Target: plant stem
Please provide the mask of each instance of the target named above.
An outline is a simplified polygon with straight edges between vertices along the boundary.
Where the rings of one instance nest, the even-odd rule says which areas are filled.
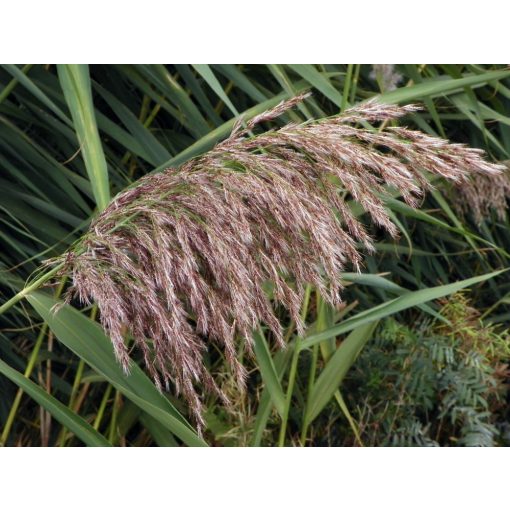
[[[3,430],[0,439],[0,444],[5,446],[7,442],[9,434],[13,424],[24,392],[21,388],[18,388]],[[45,337],[47,329],[47,325],[45,322],[41,329],[27,364],[24,374],[25,377],[29,378],[35,366],[41,346]]]
[[[9,96],[12,91],[17,85],[19,83],[17,79],[13,78],[3,89],[0,95],[0,104]],[[27,64],[21,69],[21,73],[28,74],[28,71],[32,68],[34,64]]]
[[[307,395],[306,404],[304,409],[302,427],[300,438],[300,442],[304,447],[306,440],[306,436],[308,428],[308,424],[305,420],[306,412],[306,406],[310,400],[310,398],[315,380],[315,377],[318,360],[318,356],[319,344],[314,344],[312,351],[312,360],[310,368],[308,383],[307,388]]]
[[[285,405],[280,429],[278,446],[283,447],[285,444],[285,438],[289,413],[297,372],[297,368],[301,346],[302,337],[297,335],[289,376],[289,380],[287,389]],[[307,315],[311,291],[311,286],[307,285],[301,313],[301,317],[304,321]]]
[[[121,396],[120,391],[116,390],[113,404],[112,409],[112,413],[109,428],[109,432],[108,439],[111,444],[114,445],[116,441],[118,432],[118,425],[117,421],[119,409],[121,404]]]
[[[78,408],[76,408],[78,390],[81,383],[85,367],[85,362],[81,359],[80,359],[74,380],[68,404],[68,408],[78,413]],[[67,431],[66,427],[62,427],[56,444],[60,444],[61,447],[66,445],[66,437]],[[94,304],[91,310],[90,315],[90,319],[94,321],[96,317],[98,309],[97,304]]]
[[[357,86],[360,72],[360,64],[356,64],[356,66],[354,72],[354,76],[352,82],[352,86],[350,92],[350,104],[354,103],[356,95]]]
[[[36,290],[43,284],[53,277],[63,267],[64,263],[60,263],[53,268],[49,271],[38,278],[32,283],[25,287],[14,296],[10,299],[0,306],[0,315],[9,309],[25,297],[32,292]]]
[[[345,79],[342,97],[341,111],[343,112],[347,107],[349,103],[348,100],[349,92],[352,78],[353,70],[353,64],[348,64],[346,77]]]
[[[1,436],[0,439],[0,445],[6,445],[8,438],[11,429],[20,404],[22,396],[24,392],[21,388],[18,388]],[[46,321],[42,326],[24,372],[24,376],[28,378],[31,376],[37,360],[40,349],[47,332],[48,326]],[[56,297],[60,296],[65,284],[66,279],[64,276],[56,292]]]
[[[80,360],[78,366],[77,370],[73,384],[69,401],[68,406],[71,409],[73,409],[74,404],[83,373],[85,365],[83,360]],[[66,439],[67,429],[64,425],[60,431],[57,441],[57,443],[62,447],[66,445]]]
[[[108,384],[100,404],[97,414],[93,423],[93,428],[98,431],[103,417],[104,415],[105,409],[113,387],[111,384]]]
[[[309,375],[307,389],[307,396],[304,408],[302,426],[300,438],[300,443],[304,446],[306,442],[306,436],[309,424],[307,421],[307,408],[309,404],[315,380],[318,358],[319,344],[313,345],[312,356],[312,360]],[[325,304],[319,292],[316,292],[316,331],[320,331],[325,329],[325,318],[324,314],[325,310]]]

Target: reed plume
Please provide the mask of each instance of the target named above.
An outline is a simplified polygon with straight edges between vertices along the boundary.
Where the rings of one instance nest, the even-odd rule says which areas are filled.
[[[369,76],[373,79],[378,82],[381,88],[381,91],[386,92],[391,91],[396,89],[403,78],[403,76],[395,70],[395,64],[372,64],[372,70]]]
[[[459,212],[464,215],[471,214],[476,223],[480,225],[484,219],[490,217],[491,211],[494,211],[500,220],[504,220],[506,215],[507,207],[507,200],[510,196],[510,162],[506,161],[503,172],[494,175],[482,173],[474,173],[469,179],[467,183],[458,184],[453,187],[453,202]]]
[[[68,298],[76,296],[84,303],[97,302],[102,324],[111,339],[118,360],[127,371],[130,359],[125,337],[129,335],[142,353],[148,370],[160,389],[172,382],[177,393],[183,394],[200,429],[203,424],[200,387],[226,399],[202,360],[209,342],[214,342],[223,350],[241,388],[245,381],[245,369],[238,360],[237,339],[244,338],[246,348],[251,351],[253,330],[263,322],[279,345],[283,345],[282,329],[265,288],[266,281],[272,284],[272,299],[286,308],[301,335],[305,329],[299,311],[306,284],[314,285],[330,304],[340,302],[342,272],[347,265],[359,270],[362,261],[358,246],[373,250],[372,240],[347,203],[348,197],[361,205],[372,220],[395,237],[398,233],[385,208],[385,198],[396,190],[410,206],[415,206],[428,185],[427,172],[461,183],[471,174],[498,174],[500,167],[482,160],[482,152],[401,127],[371,128],[366,124],[394,120],[417,110],[416,105],[398,106],[366,102],[337,116],[303,124],[292,124],[257,135],[251,133],[259,123],[273,120],[303,99],[301,95],[247,121],[245,126],[238,122],[229,137],[207,153],[179,167],[141,178],[137,185],[117,195],[106,210],[97,217],[77,247],[65,255],[65,272],[71,272],[73,282]]]

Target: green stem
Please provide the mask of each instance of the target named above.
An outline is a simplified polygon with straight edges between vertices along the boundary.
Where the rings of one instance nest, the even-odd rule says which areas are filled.
[[[309,375],[307,389],[307,397],[306,401],[307,405],[310,400],[315,380],[316,371],[318,359],[319,344],[314,344],[312,352],[312,358]],[[308,428],[308,424],[305,419],[306,413],[306,405],[303,416],[302,428],[300,438],[300,443],[304,446],[306,441],[306,437]]]
[[[318,360],[319,344],[314,344],[312,352],[312,360],[309,375],[307,389],[307,396],[304,408],[302,426],[300,438],[300,443],[304,446],[306,442],[306,437],[309,424],[307,420],[307,408],[309,404],[315,380]],[[324,319],[325,304],[319,292],[316,292],[316,331],[320,331],[325,329]]]
[[[7,98],[19,82],[16,78],[13,78],[4,88],[0,94],[0,104]],[[21,72],[25,74],[27,74],[29,70],[33,67],[34,64],[27,64],[22,68]]]
[[[95,430],[99,430],[100,425],[105,412],[106,406],[112,390],[113,386],[110,384],[108,384],[107,388],[104,394],[98,410],[97,414],[93,423],[93,427]]]
[[[72,409],[74,404],[83,373],[84,372],[85,364],[83,360],[80,360],[72,387],[71,394],[68,405],[69,408]],[[57,442],[61,447],[66,446],[66,439],[67,429],[64,425],[60,431]]]
[[[0,438],[0,445],[6,445],[7,443],[8,437],[13,424],[24,392],[21,388],[18,388],[6,422]],[[44,323],[41,329],[27,364],[24,374],[25,377],[29,378],[35,366],[38,356],[41,347],[45,337],[47,329],[47,324]]]
[[[52,278],[64,265],[64,263],[60,263],[52,269],[38,278],[32,283],[24,288],[14,296],[10,299],[0,306],[0,315],[9,309],[25,297],[32,292],[36,290],[43,284]]]
[[[18,388],[1,436],[0,439],[0,445],[6,445],[8,438],[24,392],[21,388]],[[47,323],[44,323],[37,338],[26,367],[24,374],[25,377],[29,378],[33,371],[43,342],[48,328]],[[60,295],[64,287],[66,278],[63,278],[56,292],[57,297]]]
[[[284,410],[282,418],[279,436],[278,446],[283,447],[285,444],[285,439],[288,420],[288,416],[296,379],[297,369],[302,340],[301,336],[297,336],[289,375],[289,380],[287,390]],[[311,286],[308,285],[305,292],[305,295],[301,313],[301,318],[305,321],[307,314],[311,291]]]
[[[68,404],[68,408],[77,412],[77,409],[74,409],[78,392],[79,387],[81,383],[85,367],[85,363],[82,358],[80,359],[74,380]],[[57,442],[61,447],[66,446],[66,440],[67,428],[62,426]],[[97,304],[94,304],[90,313],[90,320],[95,321],[98,309]]]
[[[117,423],[118,413],[120,405],[120,400],[121,396],[119,391],[117,390],[115,393],[114,401],[112,409],[112,414],[109,427],[109,432],[108,441],[114,446],[116,441],[118,432],[117,427],[118,427]]]
[[[68,407],[72,408],[75,402],[79,387],[81,383],[82,378],[85,366],[83,359],[81,359],[78,365],[77,371],[75,376],[75,380],[74,380]]]
[[[346,77],[345,79],[342,97],[341,111],[343,112],[347,107],[349,103],[348,99],[351,82],[352,78],[353,70],[353,64],[348,64]]]
[[[360,64],[356,64],[354,75],[352,82],[353,87],[352,85],[350,92],[350,104],[354,103],[357,87],[360,71]]]

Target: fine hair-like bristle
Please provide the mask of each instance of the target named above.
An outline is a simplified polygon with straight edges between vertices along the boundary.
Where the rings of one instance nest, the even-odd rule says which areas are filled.
[[[125,337],[128,333],[143,355],[147,368],[160,388],[172,381],[177,392],[183,394],[200,429],[203,424],[200,387],[224,397],[204,364],[203,355],[209,342],[215,342],[224,352],[241,388],[245,381],[246,371],[237,358],[237,339],[244,338],[248,350],[252,347],[252,331],[262,322],[283,346],[282,329],[264,289],[264,282],[272,282],[274,301],[285,306],[301,334],[305,330],[299,312],[306,284],[314,285],[329,303],[339,303],[341,290],[340,277],[346,265],[359,269],[361,264],[358,242],[372,250],[372,241],[360,221],[353,215],[345,199],[350,197],[361,205],[373,221],[394,236],[398,233],[383,204],[390,191],[396,191],[413,207],[429,184],[426,172],[462,183],[470,173],[497,174],[501,167],[482,160],[482,152],[401,127],[387,127],[381,130],[358,127],[359,123],[390,121],[417,110],[416,105],[398,106],[366,102],[338,116],[298,125],[289,125],[254,136],[251,132],[259,122],[272,120],[303,99],[300,95],[242,124],[238,121],[230,137],[207,153],[179,167],[141,178],[137,185],[119,194],[96,219],[77,247],[65,257],[65,271],[73,274],[68,299],[75,295],[84,303],[97,302],[101,321],[111,339],[118,359],[128,371],[129,357]]]

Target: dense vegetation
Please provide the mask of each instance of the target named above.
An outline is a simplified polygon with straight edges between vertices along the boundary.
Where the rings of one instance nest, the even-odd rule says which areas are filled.
[[[51,312],[71,283],[66,277],[51,280],[51,286],[40,287],[51,268],[42,263],[65,252],[86,232],[92,218],[109,203],[109,199],[151,171],[178,166],[207,151],[229,135],[238,116],[252,117],[308,89],[314,94],[274,122],[278,125],[328,117],[370,98],[390,104],[420,103],[424,108],[392,122],[487,151],[489,161],[504,162],[510,158],[510,72],[504,65],[409,65],[395,66],[343,65],[172,65],[46,66],[41,65],[2,65],[0,76],[0,297],[0,441],[3,445],[268,445],[504,445],[509,442],[508,383],[509,338],[507,305],[510,287],[508,268],[510,239],[505,203],[508,184],[504,176],[492,182],[475,182],[472,188],[462,189],[438,178],[416,211],[395,195],[384,202],[390,217],[402,233],[397,241],[371,223],[361,207],[346,194],[354,215],[363,221],[375,241],[375,253],[364,253],[364,271],[343,273],[343,303],[335,308],[312,286],[307,287],[300,313],[307,326],[303,336],[296,335],[295,321],[283,307],[274,307],[288,347],[282,351],[266,328],[255,331],[255,356],[246,356],[240,345],[238,356],[248,375],[246,392],[240,392],[224,354],[212,343],[204,359],[207,368],[231,403],[227,408],[214,394],[203,394],[205,426],[202,437],[196,432],[186,399],[177,398],[173,387],[161,394],[147,374],[141,351],[133,349],[129,352],[136,361],[127,377],[114,356],[110,341],[98,324],[98,307],[81,305],[76,299],[56,313]]]

